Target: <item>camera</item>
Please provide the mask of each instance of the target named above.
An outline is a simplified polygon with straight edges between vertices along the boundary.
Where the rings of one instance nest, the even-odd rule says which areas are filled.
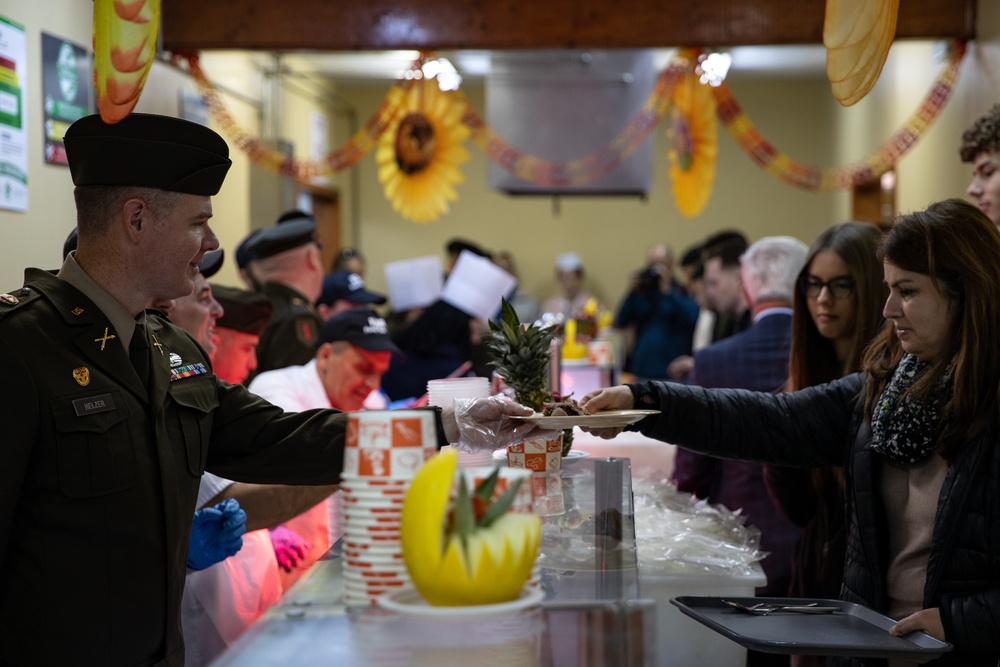
[[[648,267],[639,273],[636,287],[637,291],[648,293],[660,291],[660,273],[656,267]]]

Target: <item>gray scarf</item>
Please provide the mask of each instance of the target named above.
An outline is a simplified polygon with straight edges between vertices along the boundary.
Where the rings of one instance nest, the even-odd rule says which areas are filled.
[[[936,448],[942,406],[951,398],[951,369],[949,368],[923,402],[917,403],[909,395],[901,399],[902,395],[929,366],[930,362],[923,361],[910,354],[904,354],[886,388],[875,407],[872,422],[872,434],[871,449],[900,464],[913,464],[925,460]]]

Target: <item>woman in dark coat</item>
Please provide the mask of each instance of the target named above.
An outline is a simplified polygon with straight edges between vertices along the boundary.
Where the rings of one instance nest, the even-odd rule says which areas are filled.
[[[961,200],[948,200],[899,218],[878,249],[890,293],[883,310],[887,323],[865,353],[862,372],[816,387],[776,395],[736,390],[708,390],[656,381],[593,391],[580,401],[589,411],[642,407],[662,410],[635,425],[644,434],[713,455],[804,467],[845,465],[848,529],[842,599],[866,606],[899,620],[888,632],[901,636],[918,629],[955,646],[933,664],[962,665],[996,665],[1000,654],[1000,438],[997,403],[1000,374],[1000,304],[995,287],[1000,271],[1000,233],[980,210]],[[619,429],[593,430],[598,436],[613,437]]]

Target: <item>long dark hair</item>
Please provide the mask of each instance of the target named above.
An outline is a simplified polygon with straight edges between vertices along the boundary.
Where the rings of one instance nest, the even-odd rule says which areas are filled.
[[[844,222],[824,230],[812,243],[798,280],[809,275],[811,265],[817,254],[825,250],[833,251],[843,260],[855,282],[854,298],[857,304],[856,323],[853,339],[847,358],[842,362],[837,358],[833,341],[821,335],[809,312],[807,298],[798,288],[795,293],[789,373],[789,389],[795,390],[828,382],[860,370],[864,350],[883,325],[882,309],[888,292],[883,280],[882,264],[875,255],[883,233],[873,224],[861,222]]]
[[[923,401],[951,367],[951,397],[944,406],[939,445],[942,455],[949,457],[969,438],[980,432],[997,409],[998,386],[1000,382],[1000,304],[996,292],[996,282],[1000,272],[1000,232],[978,208],[962,200],[950,199],[930,205],[927,210],[900,216],[879,247],[878,258],[903,270],[928,276],[934,286],[951,304],[955,317],[944,351],[907,391],[911,399]],[[863,367],[871,375],[867,386],[865,412],[870,416],[901,358],[903,351],[890,322],[866,350]]]

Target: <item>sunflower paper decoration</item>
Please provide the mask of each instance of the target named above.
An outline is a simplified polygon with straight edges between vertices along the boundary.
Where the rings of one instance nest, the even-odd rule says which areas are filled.
[[[713,186],[718,148],[718,124],[716,119],[714,98],[707,85],[700,83],[698,74],[689,72],[678,84],[675,90],[671,115],[671,126],[667,133],[672,144],[668,154],[670,162],[669,174],[672,182],[672,190],[677,208],[685,217],[697,217],[705,207]]]
[[[451,94],[440,91],[435,79],[425,79],[416,82],[410,89],[397,121],[388,127],[379,142],[375,157],[378,165],[378,177],[393,208],[404,217],[415,222],[427,222],[435,220],[449,209],[449,202],[458,199],[454,184],[463,182],[464,178],[458,167],[469,159],[469,154],[461,144],[469,135],[469,128],[462,122],[463,106]]]

